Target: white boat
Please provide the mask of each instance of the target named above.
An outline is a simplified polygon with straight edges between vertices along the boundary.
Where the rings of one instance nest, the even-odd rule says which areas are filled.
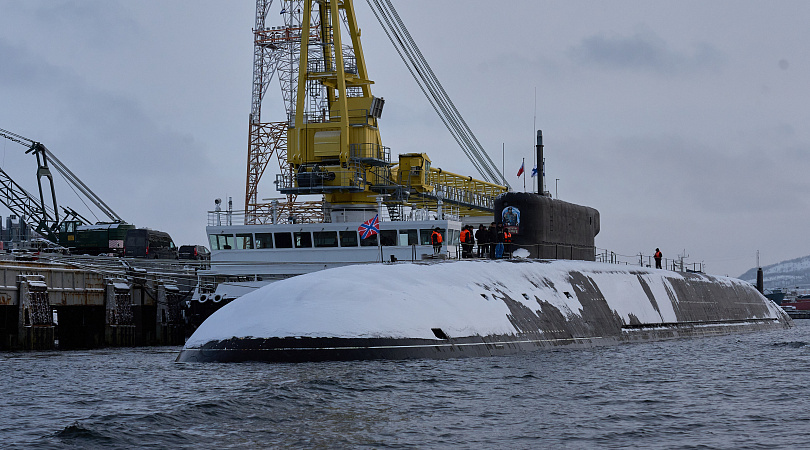
[[[321,270],[349,265],[411,261],[460,259],[461,253],[459,240],[462,224],[459,217],[438,211],[430,212],[423,210],[412,211],[401,220],[385,220],[378,222],[379,233],[363,238],[359,230],[364,223],[378,215],[378,210],[366,210],[352,215],[358,220],[338,222],[294,223],[243,224],[245,215],[242,211],[211,211],[206,229],[211,250],[210,269],[198,271],[198,284],[185,313],[191,327],[195,329],[220,308],[241,296],[276,281]],[[443,238],[441,247],[436,251],[429,238],[435,231],[439,231]],[[477,220],[491,222],[491,217],[484,217]]]

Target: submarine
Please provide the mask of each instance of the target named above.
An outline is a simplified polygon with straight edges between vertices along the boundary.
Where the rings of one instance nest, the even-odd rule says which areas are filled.
[[[591,347],[792,327],[792,322],[785,312],[746,282],[732,278],[588,261],[516,259],[356,265],[333,268],[278,281],[236,299],[213,314],[194,332],[176,359],[180,362],[230,362],[253,361],[282,362],[429,358],[435,359],[505,355],[542,349]]]

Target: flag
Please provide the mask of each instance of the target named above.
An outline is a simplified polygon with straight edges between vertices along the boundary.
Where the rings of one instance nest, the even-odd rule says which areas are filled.
[[[524,172],[524,163],[522,163],[520,168],[517,173],[517,176],[520,177]]]
[[[532,170],[531,177],[536,177],[538,173],[536,164]]]
[[[379,232],[379,222],[378,215],[374,215],[376,216],[360,225],[358,231],[363,239],[376,234]]]

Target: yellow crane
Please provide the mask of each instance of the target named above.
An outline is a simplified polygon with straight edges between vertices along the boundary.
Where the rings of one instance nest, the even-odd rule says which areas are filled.
[[[256,87],[257,81],[266,85],[268,78],[256,64],[266,64],[261,52],[277,53],[286,65],[286,71],[280,68],[285,64],[277,63],[271,67],[288,79],[282,82],[288,114],[286,146],[280,137],[275,138],[277,153],[286,150],[286,162],[279,161],[283,169],[276,181],[277,189],[288,196],[289,208],[294,209],[292,202],[298,195],[323,194],[323,211],[371,209],[376,207],[378,197],[383,196],[393,220],[403,206],[432,208],[440,201],[454,205],[463,215],[488,215],[492,213],[495,197],[509,188],[491,181],[484,181],[434,168],[425,152],[404,153],[392,161],[390,149],[383,144],[378,127],[385,101],[373,95],[360,40],[360,35],[352,0],[310,0],[281,1],[286,26],[269,28],[260,27],[272,1],[257,0],[256,55],[254,59],[254,110],[251,116],[251,134],[266,128],[258,120],[256,93],[263,94],[262,86]],[[256,142],[267,141],[252,135],[250,140],[246,216],[260,220],[261,205],[256,202],[256,185],[261,175],[251,177],[251,152],[255,152]],[[503,180],[498,170],[488,173],[498,181]]]

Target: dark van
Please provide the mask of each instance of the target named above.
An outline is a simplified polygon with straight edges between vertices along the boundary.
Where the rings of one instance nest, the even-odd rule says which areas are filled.
[[[168,233],[147,229],[131,229],[127,231],[124,246],[124,253],[126,257],[133,257],[153,259],[178,259],[177,248]]]
[[[183,245],[179,247],[178,255],[179,259],[200,260],[210,260],[210,251],[205,247],[201,245]]]

